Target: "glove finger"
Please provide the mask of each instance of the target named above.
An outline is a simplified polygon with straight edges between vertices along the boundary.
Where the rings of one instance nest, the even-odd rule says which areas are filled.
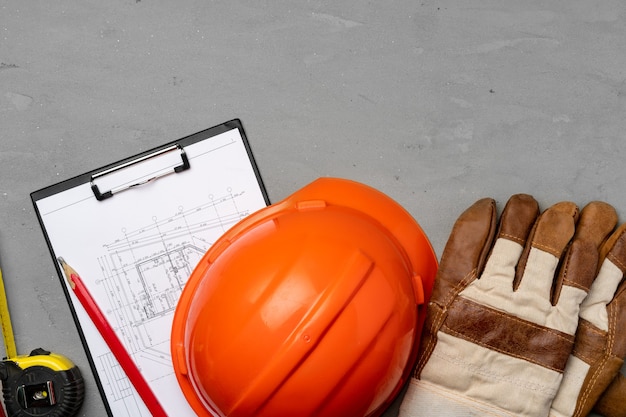
[[[494,199],[486,198],[478,201],[464,211],[455,223],[443,253],[437,275],[431,301],[446,307],[452,300],[467,284],[475,279],[477,270],[483,262],[494,238],[496,226],[496,205]]]
[[[497,238],[502,238],[514,241],[524,246],[534,223],[537,219],[539,212],[538,204],[532,196],[525,194],[518,194],[511,197],[507,203],[501,216]]]
[[[618,288],[623,279],[626,268],[626,224],[622,224],[611,236],[601,250],[600,256],[603,260],[597,276],[590,289],[587,297],[581,306],[580,316],[598,328],[605,331],[609,331],[609,309],[612,308],[622,322],[626,322],[626,282]]]
[[[577,397],[575,416],[587,415],[602,393],[619,372],[626,354],[626,334],[620,331],[626,324],[626,283],[623,278],[626,270],[626,225],[622,225],[611,236],[603,246],[601,253],[602,262],[596,278],[592,284],[587,296],[580,306],[580,318],[574,351],[574,356],[588,367],[574,366],[571,371],[582,379],[582,386]]]
[[[414,376],[419,378],[420,373],[428,361],[437,343],[437,333],[445,318],[447,309],[461,290],[476,278],[477,271],[484,260],[494,238],[496,226],[496,205],[494,199],[484,198],[476,202],[462,213],[455,223],[442,255],[428,308],[420,344],[419,359],[414,372]]]
[[[515,275],[515,268],[535,222],[539,214],[538,204],[532,196],[524,194],[519,194],[511,197],[507,203],[500,218],[499,228],[496,239],[482,274],[479,272],[481,284],[484,288],[503,285],[506,280],[511,286]]]
[[[576,221],[578,220],[578,208],[573,202],[561,202],[552,206],[543,212],[535,225],[518,265],[514,282],[514,289],[526,291],[534,297],[549,300],[558,263],[574,234]]]
[[[598,249],[601,248],[617,224],[617,214],[613,206],[607,203],[598,201],[594,201],[587,204],[581,212],[576,228],[574,239],[582,239],[591,241]]]
[[[596,275],[600,248],[616,225],[617,221],[617,214],[612,206],[603,202],[591,202],[585,206],[581,212],[576,228],[573,241],[561,265],[558,277],[553,289],[552,304],[556,306],[561,298],[562,287],[566,285],[565,292],[570,294],[562,299],[562,305],[564,311],[570,312],[576,318],[581,300],[572,294],[574,287],[587,293]]]
[[[607,240],[600,250],[600,259],[603,261],[608,258],[617,265],[626,263],[626,239],[624,235],[626,231],[626,223],[618,227],[618,228]]]

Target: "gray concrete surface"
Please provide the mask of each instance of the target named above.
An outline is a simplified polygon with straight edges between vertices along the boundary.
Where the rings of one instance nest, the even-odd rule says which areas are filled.
[[[88,393],[81,416],[104,417],[105,412],[29,198],[32,191],[233,118],[242,119],[272,202],[279,200],[319,176],[338,176],[364,182],[390,195],[407,208],[422,225],[440,255],[456,215],[478,198],[491,195],[502,204],[514,192],[532,193],[544,207],[561,200],[573,200],[581,206],[596,198],[615,205],[623,222],[626,218],[624,153],[626,125],[626,5],[619,0],[525,1],[434,0],[381,2],[269,1],[58,0],[53,2],[1,0],[0,11],[0,253],[18,348],[22,353],[40,345],[71,357],[86,372]]]

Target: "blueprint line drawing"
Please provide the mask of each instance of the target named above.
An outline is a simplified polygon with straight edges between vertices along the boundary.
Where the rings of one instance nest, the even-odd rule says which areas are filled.
[[[108,353],[100,356],[100,368],[102,371],[107,373],[107,379],[109,383],[111,391],[115,400],[122,400],[133,395],[131,385],[120,365],[115,361],[112,353]]]
[[[183,288],[194,268],[214,241],[233,225],[249,214],[249,210],[240,210],[236,200],[244,196],[245,191],[234,192],[229,187],[225,194],[216,198],[210,194],[206,203],[187,209],[181,206],[169,217],[161,219],[153,217],[142,226],[131,230],[122,227],[118,238],[103,245],[104,254],[97,259],[103,276],[95,284],[103,286],[107,295],[109,308],[105,313],[114,319],[112,325],[138,363],[150,366],[150,374],[157,378],[162,377],[164,373],[172,372],[169,339],[169,335],[155,330],[166,326],[171,327],[172,316]]]

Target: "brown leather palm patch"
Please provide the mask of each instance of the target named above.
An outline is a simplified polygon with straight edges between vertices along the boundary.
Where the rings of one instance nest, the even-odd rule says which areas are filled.
[[[441,331],[472,342],[495,351],[528,361],[559,372],[563,372],[574,342],[573,336],[521,319],[461,297],[457,297],[451,305]]]

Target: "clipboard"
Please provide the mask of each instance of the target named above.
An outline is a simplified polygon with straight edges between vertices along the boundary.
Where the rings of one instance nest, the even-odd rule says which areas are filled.
[[[236,119],[31,193],[31,198],[99,389],[109,417],[150,417],[150,413],[69,286],[56,260],[62,256],[78,270],[86,286],[168,415],[196,417],[179,388],[172,366],[169,341],[174,310],[184,284],[199,260],[214,241],[239,220],[270,203],[240,120]]]

